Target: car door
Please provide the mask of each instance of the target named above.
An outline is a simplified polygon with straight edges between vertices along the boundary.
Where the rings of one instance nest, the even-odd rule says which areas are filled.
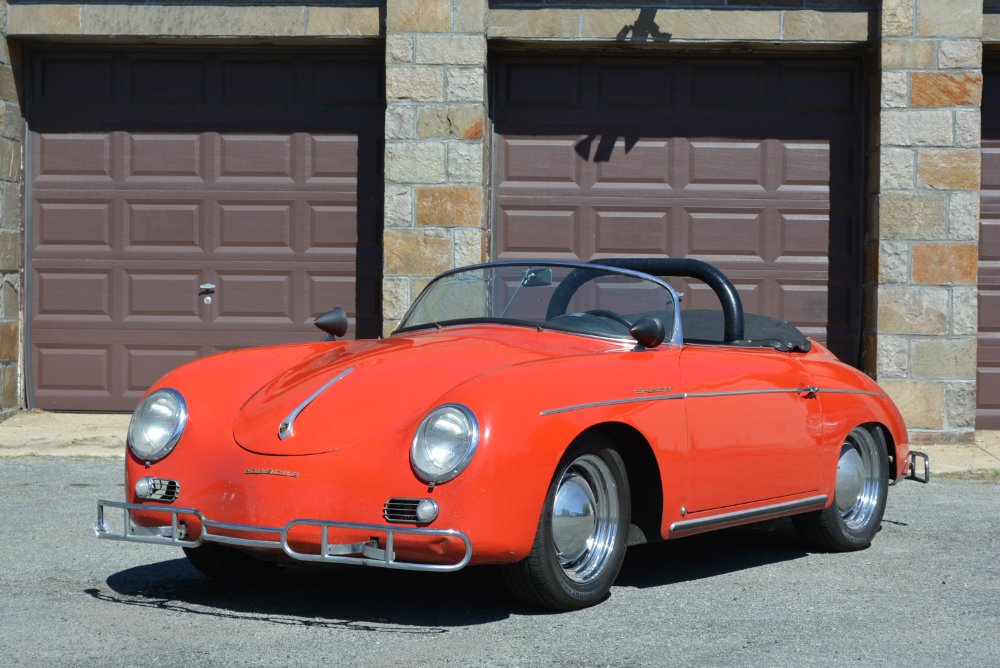
[[[818,459],[822,424],[820,404],[815,395],[801,389],[812,385],[803,366],[790,354],[767,348],[750,349],[727,346],[685,345],[680,358],[680,367],[688,425],[688,471],[686,491],[686,509],[690,513],[789,497],[815,491],[819,485]]]

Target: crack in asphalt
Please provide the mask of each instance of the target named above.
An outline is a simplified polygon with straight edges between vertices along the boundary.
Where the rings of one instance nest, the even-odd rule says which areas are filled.
[[[436,627],[411,627],[356,620],[334,620],[254,613],[239,613],[205,609],[171,598],[148,598],[141,595],[135,596],[119,596],[94,588],[88,588],[83,592],[98,601],[124,605],[227,619],[255,621],[279,625],[324,629],[335,629],[355,631],[412,635],[434,635],[448,633],[447,629]]]

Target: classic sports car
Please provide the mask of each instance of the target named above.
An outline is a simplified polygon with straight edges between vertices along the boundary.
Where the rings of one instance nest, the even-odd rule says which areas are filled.
[[[390,338],[336,342],[348,329],[343,309],[316,318],[327,341],[232,351],[193,362],[167,374],[141,399],[128,430],[125,502],[98,501],[98,537],[181,546],[196,569],[215,579],[260,578],[295,560],[427,571],[452,571],[476,564],[501,564],[512,592],[533,605],[566,610],[594,604],[608,594],[628,546],[790,515],[805,538],[826,550],[867,548],[880,526],[889,485],[905,477],[927,481],[930,467],[925,455],[909,450],[903,418],[879,386],[784,321],[744,313],[736,289],[720,271],[698,260],[604,259],[590,263],[534,262],[489,263],[446,272],[427,285]],[[667,276],[701,279],[716,292],[722,310],[682,310]],[[111,508],[123,511],[120,532],[108,526]]]

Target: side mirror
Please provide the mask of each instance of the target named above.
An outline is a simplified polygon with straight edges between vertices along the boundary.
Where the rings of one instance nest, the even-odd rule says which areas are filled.
[[[348,326],[348,318],[344,309],[338,306],[331,310],[319,315],[315,318],[314,323],[317,327],[328,334],[331,338],[342,337],[347,332]]]
[[[663,324],[660,319],[655,317],[643,316],[634,322],[629,331],[630,335],[638,342],[633,351],[641,351],[659,346],[663,341],[665,337],[665,332]]]
[[[553,281],[551,268],[543,268],[539,269],[531,268],[524,273],[521,284],[524,287],[542,287],[551,286]]]

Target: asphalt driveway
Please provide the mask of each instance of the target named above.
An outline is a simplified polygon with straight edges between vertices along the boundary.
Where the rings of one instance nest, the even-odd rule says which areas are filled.
[[[802,550],[788,524],[740,529],[630,550],[622,575],[607,601],[586,611],[543,615],[510,601],[493,569],[471,569],[449,576],[334,567],[292,568],[280,582],[233,589],[205,580],[188,565],[179,549],[96,540],[90,530],[98,497],[120,498],[123,490],[120,459],[0,458],[0,649],[4,666],[265,665],[411,666],[661,665],[778,666],[848,665],[971,666],[1000,665],[1000,560],[1000,483],[940,478],[925,486],[910,482],[892,488],[882,530],[871,549],[851,554],[813,554]]]

